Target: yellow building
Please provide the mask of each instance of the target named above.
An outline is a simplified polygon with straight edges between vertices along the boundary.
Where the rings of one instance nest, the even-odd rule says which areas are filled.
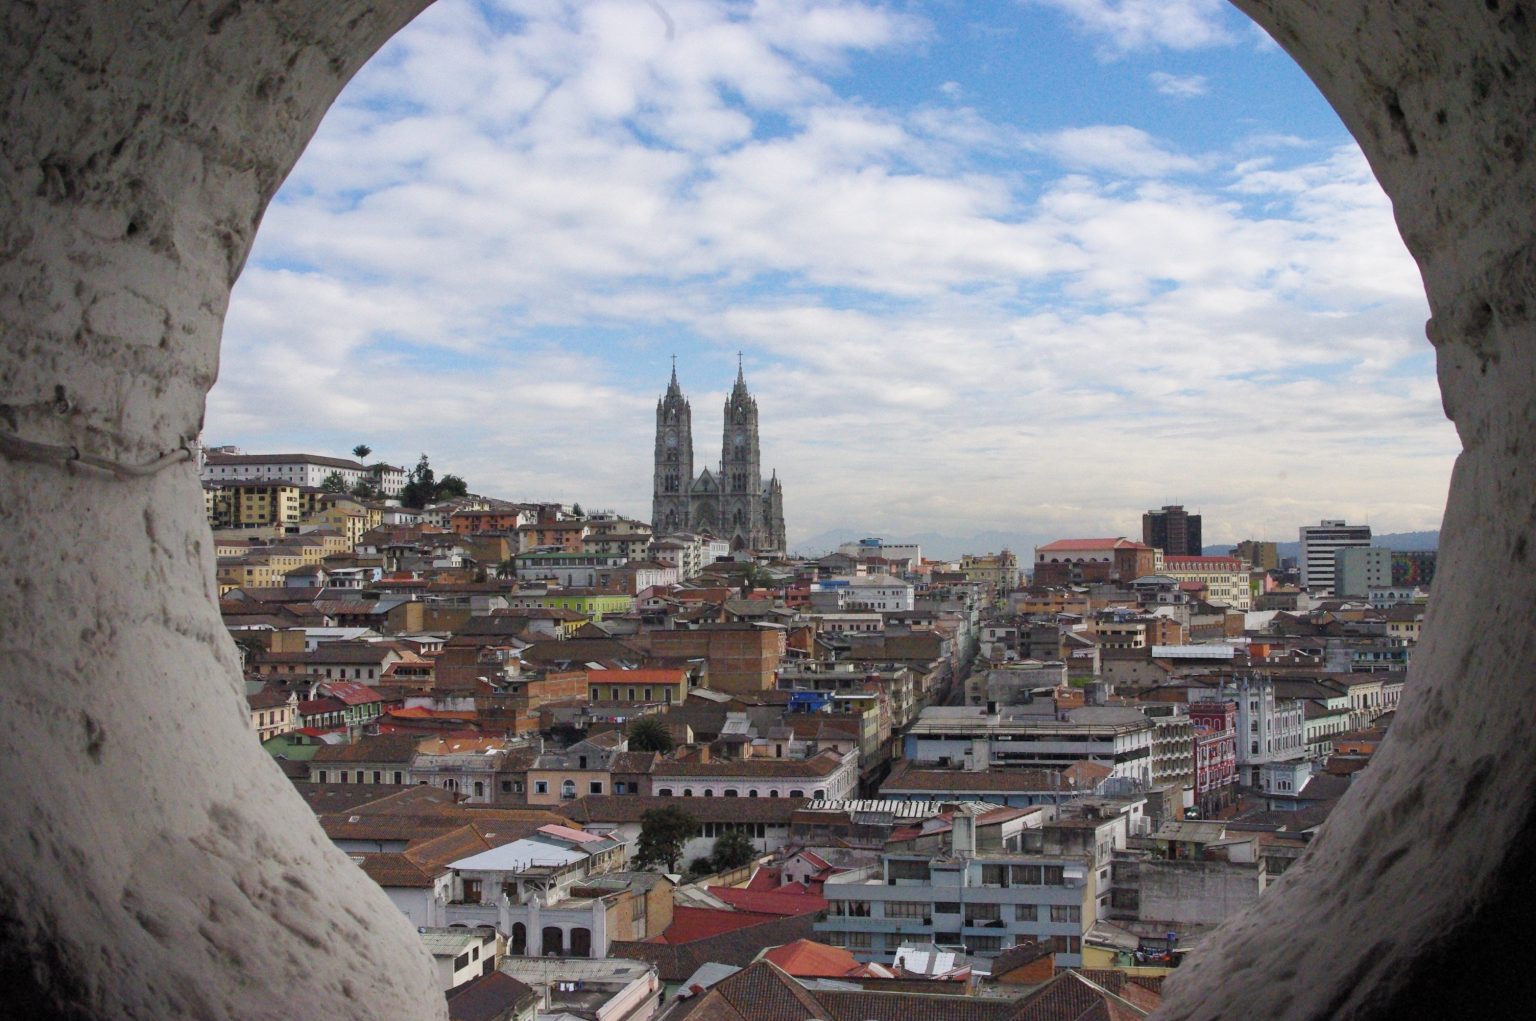
[[[964,555],[959,568],[968,582],[990,584],[997,594],[1006,594],[1019,586],[1020,568],[1017,556],[1005,547],[999,554]]]
[[[272,564],[265,552],[237,557],[220,558],[216,570],[218,593],[221,597],[233,588],[263,588],[284,586],[284,574],[298,563],[280,568]]]
[[[1166,556],[1160,573],[1181,582],[1192,581],[1206,585],[1208,602],[1226,606],[1236,610],[1247,611],[1252,608],[1250,573],[1247,563],[1235,557],[1204,556],[1194,557]]]
[[[294,484],[268,480],[243,480],[226,483],[217,490],[205,491],[205,509],[209,512],[210,527],[246,529],[274,527],[284,531],[296,531],[300,518],[300,487]]]
[[[321,494],[328,499],[317,501],[314,510],[301,519],[304,524],[333,529],[346,540],[346,547],[332,552],[346,552],[356,547],[364,534],[382,523],[382,511],[350,499],[335,498],[333,494]]]
[[[688,692],[688,676],[685,670],[664,668],[628,670],[588,669],[586,673],[590,699],[595,702],[617,702],[679,704],[686,699]]]

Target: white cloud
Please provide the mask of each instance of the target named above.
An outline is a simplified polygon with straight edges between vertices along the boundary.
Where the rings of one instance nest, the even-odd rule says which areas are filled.
[[[1106,56],[1156,48],[1188,50],[1233,43],[1238,38],[1231,26],[1232,15],[1225,0],[1021,0],[1026,3],[1057,9],[1067,16],[1080,30],[1104,40]]]
[[[1211,537],[1286,536],[1302,519],[1370,514],[1380,527],[1431,527],[1455,442],[1437,407],[1418,277],[1392,227],[1389,205],[1353,145],[1317,154],[1305,138],[1259,133],[1195,155],[1135,125],[1097,124],[1029,134],[985,114],[981,96],[904,108],[840,95],[836,83],[858,53],[906,51],[927,29],[874,4],[666,2],[664,19],[646,3],[529,3],[505,3],[514,31],[465,1],[437,4],[368,67],[343,97],[269,213],[228,317],[222,378],[209,400],[209,441],[340,452],[363,440],[398,462],[428,450],[438,466],[493,494],[649,512],[650,416],[670,351],[682,349],[701,465],[713,460],[719,403],[740,347],[763,412],[764,461],[784,478],[792,538],[850,521],[889,531],[1134,531],[1133,514],[1168,497],[1203,507]],[[1086,4],[1080,12],[1130,12],[1137,4]]]
[[[1210,89],[1208,79],[1202,75],[1180,75],[1155,70],[1148,77],[1155,90],[1160,94],[1180,99],[1193,98],[1206,95]]]
[[[1129,177],[1156,177],[1201,169],[1201,163],[1197,160],[1174,152],[1143,130],[1125,125],[1096,125],[1062,130],[1048,136],[1038,136],[1031,142],[1035,147],[1050,154],[1069,170],[1105,171]]]

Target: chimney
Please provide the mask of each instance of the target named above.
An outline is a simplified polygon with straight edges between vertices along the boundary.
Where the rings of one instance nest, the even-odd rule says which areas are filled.
[[[952,851],[957,856],[968,857],[972,855],[975,849],[974,819],[967,810],[959,809],[955,813],[952,819]]]

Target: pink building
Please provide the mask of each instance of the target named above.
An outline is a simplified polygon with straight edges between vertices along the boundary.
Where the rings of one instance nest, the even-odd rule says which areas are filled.
[[[1236,745],[1237,705],[1231,700],[1190,703],[1189,712],[1195,735],[1195,776],[1194,799],[1197,810],[1202,817],[1213,816],[1232,804],[1235,798],[1237,777]]]

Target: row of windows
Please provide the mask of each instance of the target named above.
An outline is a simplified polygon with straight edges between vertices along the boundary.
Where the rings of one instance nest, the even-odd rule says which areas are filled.
[[[776,788],[761,795],[767,797],[786,797],[797,798],[805,796],[804,789],[790,789],[786,794],[781,794]],[[722,792],[723,797],[732,798],[741,796],[739,788],[726,788]],[[658,796],[674,796],[674,789],[670,787],[661,787],[654,792]],[[685,787],[680,790],[683,797],[692,797],[696,795],[693,787]],[[751,798],[760,797],[759,788],[748,788],[745,796]],[[814,792],[814,799],[821,800],[826,799],[826,790],[817,788]],[[715,797],[714,788],[702,788],[702,797]]]
[[[1080,905],[1045,905],[1021,904],[1012,906],[1011,917],[1013,921],[1025,923],[1048,922],[1058,924],[1081,923],[1082,917]],[[885,919],[919,919],[931,924],[933,916],[960,915],[963,911],[958,902],[886,902],[884,909]],[[964,925],[972,926],[1003,921],[1005,905],[995,904],[971,904],[964,907]],[[856,901],[831,901],[827,912],[829,917],[870,917],[870,902]]]

